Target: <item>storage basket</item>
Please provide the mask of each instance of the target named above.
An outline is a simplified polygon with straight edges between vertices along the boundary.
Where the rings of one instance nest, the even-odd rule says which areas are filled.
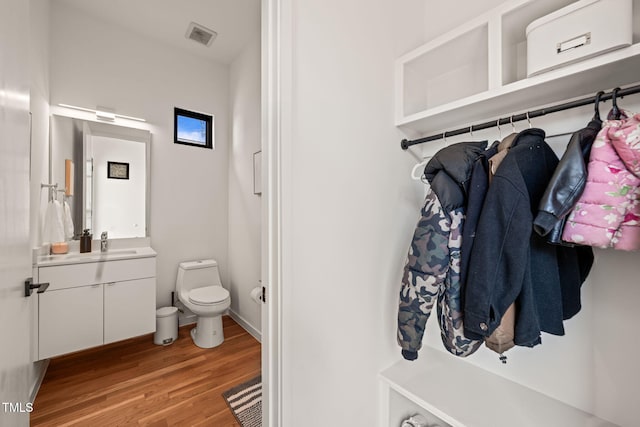
[[[633,33],[632,26],[632,0],[580,0],[532,22],[526,27],[527,47],[527,73],[528,77],[614,50],[631,45]]]

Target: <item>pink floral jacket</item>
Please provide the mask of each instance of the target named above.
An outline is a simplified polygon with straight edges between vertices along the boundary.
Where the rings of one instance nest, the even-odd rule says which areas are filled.
[[[629,119],[605,121],[592,147],[589,160],[587,181],[584,191],[570,214],[563,232],[563,240],[578,244],[604,248],[610,247],[622,250],[640,250],[640,114],[629,115]]]

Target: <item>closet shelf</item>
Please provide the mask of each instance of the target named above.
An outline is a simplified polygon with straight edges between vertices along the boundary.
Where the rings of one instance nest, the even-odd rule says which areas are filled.
[[[489,372],[448,354],[425,346],[421,351],[419,361],[400,361],[380,373],[379,377],[387,392],[392,390],[453,427],[528,427],[551,426],[593,427],[615,427],[616,425],[536,391]],[[381,425],[395,425],[397,421],[394,417]],[[399,408],[389,408],[389,415],[397,415]]]
[[[509,0],[497,7],[401,56],[395,61],[396,81],[395,123],[412,138],[429,133],[437,133],[453,127],[458,127],[538,108],[551,104],[592,95],[601,90],[637,83],[640,78],[637,71],[640,67],[640,0],[633,0],[633,45],[616,50],[531,77],[526,77],[527,61],[527,43],[525,31],[527,25],[539,18],[570,4],[576,0]]]
[[[640,67],[640,42],[627,48],[615,51],[539,75],[521,80],[460,99],[398,119],[396,126],[423,134],[428,132],[435,133],[451,127],[480,122],[521,111],[530,110],[549,104],[595,94],[598,90],[605,90],[638,82],[639,78],[637,71]]]

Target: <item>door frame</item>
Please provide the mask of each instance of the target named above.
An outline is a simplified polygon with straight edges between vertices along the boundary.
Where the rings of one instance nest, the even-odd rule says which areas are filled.
[[[285,175],[290,172],[289,159],[291,151],[286,144],[291,141],[292,107],[292,9],[291,0],[261,0],[262,24],[261,76],[262,81],[261,96],[263,168],[262,237],[262,281],[267,290],[262,312],[262,367],[263,389],[263,426],[268,427],[283,427],[283,368],[287,360],[283,347],[283,273],[283,257],[284,253],[283,241],[286,237],[286,230],[283,226],[288,217],[288,199],[282,195],[290,194],[290,179]]]

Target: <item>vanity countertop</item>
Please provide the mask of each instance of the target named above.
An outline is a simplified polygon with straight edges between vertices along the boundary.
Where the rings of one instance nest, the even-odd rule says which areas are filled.
[[[112,249],[105,252],[95,251],[85,253],[73,252],[57,255],[39,255],[36,262],[38,267],[96,262],[129,259],[154,257],[158,254],[150,247],[130,247],[132,248]]]

